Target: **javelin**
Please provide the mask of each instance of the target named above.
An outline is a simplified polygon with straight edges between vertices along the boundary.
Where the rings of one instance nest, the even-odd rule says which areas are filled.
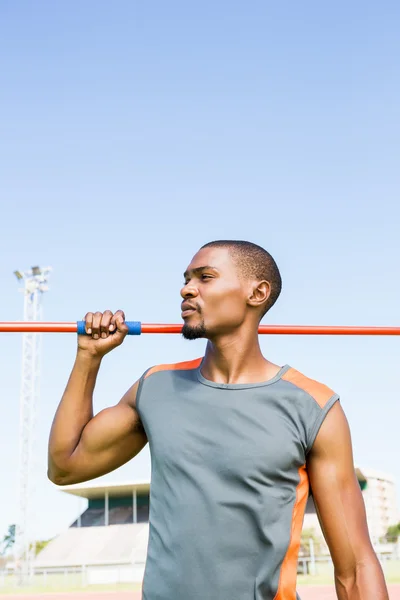
[[[400,335],[400,327],[342,326],[317,326],[295,325],[260,325],[258,332],[260,334],[266,334],[273,335],[277,334],[300,335],[362,335],[385,336]],[[70,333],[85,334],[85,321],[71,322],[50,322],[28,321],[10,321],[8,322],[0,322],[0,333],[4,332],[27,333]],[[172,333],[181,333],[183,324],[143,324],[137,321],[127,321],[128,331],[128,335]]]

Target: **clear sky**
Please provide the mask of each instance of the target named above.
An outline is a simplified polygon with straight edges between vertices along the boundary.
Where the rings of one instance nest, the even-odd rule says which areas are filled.
[[[0,193],[2,232],[0,240],[0,319],[21,320],[24,301],[12,272],[33,265],[52,266],[51,290],[44,296],[44,315],[47,320],[79,320],[88,310],[124,309],[128,319],[146,322],[179,322],[181,277],[193,254],[206,241],[223,238],[252,240],[268,249],[280,265],[284,285],[281,298],[264,322],[294,324],[400,325],[399,243],[400,135],[399,23],[400,5],[396,1],[311,2],[163,1],[113,3],[95,0],[61,2],[5,0],[0,7]],[[264,356],[282,365],[287,363],[338,391],[351,426],[356,464],[392,473],[400,486],[399,441],[399,338],[262,337]],[[47,441],[51,422],[75,358],[76,335],[47,335],[43,337],[41,396],[38,412],[36,468],[35,535],[44,538],[67,528],[84,505],[56,489],[46,478]],[[95,412],[115,403],[148,366],[202,356],[204,341],[189,342],[172,335],[135,337],[104,359],[95,396]],[[0,334],[0,456],[1,494],[0,533],[16,520],[21,335]],[[148,450],[104,480],[116,481],[150,476]]]

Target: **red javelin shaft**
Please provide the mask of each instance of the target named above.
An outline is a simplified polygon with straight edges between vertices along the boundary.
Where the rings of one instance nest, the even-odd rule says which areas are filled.
[[[383,336],[400,335],[400,327],[374,327],[352,326],[331,326],[261,325],[259,328],[259,334],[319,335],[374,335]],[[77,322],[35,322],[19,321],[17,322],[0,322],[0,332],[17,332],[21,333],[30,332],[42,333],[46,332],[61,333],[77,333]],[[182,329],[182,324],[141,324],[141,333],[180,333]]]
[[[285,325],[261,325],[257,333],[261,334],[313,335],[400,335],[400,327],[373,327],[351,326],[307,326]],[[180,333],[183,325],[142,324],[142,333]]]

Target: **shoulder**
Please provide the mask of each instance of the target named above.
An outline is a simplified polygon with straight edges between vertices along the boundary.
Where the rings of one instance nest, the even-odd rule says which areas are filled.
[[[282,376],[281,379],[288,382],[297,388],[297,389],[302,391],[310,397],[322,408],[324,408],[332,398],[338,398],[338,395],[328,386],[320,382],[310,378],[293,368],[289,368]]]
[[[194,360],[176,363],[156,365],[146,370],[139,380],[136,398],[136,407],[138,410],[144,390],[150,391],[151,395],[155,391],[159,392],[161,388],[165,392],[167,382],[171,383],[171,375],[182,377],[183,373],[188,374],[199,367],[203,359],[202,357]],[[176,389],[176,381],[172,384]]]
[[[202,361],[202,357],[190,361],[180,362],[178,363],[157,365],[150,368],[143,374],[142,379],[144,380],[156,373],[162,372],[175,371],[188,371],[193,370],[199,367]]]

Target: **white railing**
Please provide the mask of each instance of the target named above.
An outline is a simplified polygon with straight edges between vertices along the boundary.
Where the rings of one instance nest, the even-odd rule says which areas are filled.
[[[137,562],[133,564],[100,564],[87,566],[83,565],[74,567],[59,567],[35,568],[26,587],[36,590],[46,589],[59,590],[74,588],[84,588],[89,587],[94,577],[94,570],[98,573],[103,571],[106,576],[112,569],[112,579],[109,581],[100,582],[95,581],[94,583],[110,583],[114,585],[125,584],[138,584],[134,579],[132,582],[128,575],[127,579],[127,571],[131,573],[138,572],[142,575],[145,564]],[[0,592],[10,589],[19,587],[19,580],[14,570],[9,569],[0,571]]]
[[[38,593],[42,590],[60,591],[73,588],[91,588],[91,583],[113,585],[117,587],[121,585],[130,586],[135,590],[140,583],[145,564],[139,561],[128,564],[112,564],[108,562],[107,564],[85,565],[62,567],[36,567],[28,583],[29,589]],[[302,576],[325,575],[333,574],[333,564],[329,555],[319,556],[308,555],[299,557],[298,564],[298,575]],[[390,554],[377,554],[386,576],[397,575],[400,571],[400,559],[397,552]],[[18,578],[12,569],[3,569],[0,573],[0,594],[18,587]],[[136,575],[129,579],[129,574]]]

